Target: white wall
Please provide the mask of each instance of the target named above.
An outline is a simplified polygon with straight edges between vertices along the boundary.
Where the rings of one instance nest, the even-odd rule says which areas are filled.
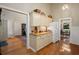
[[[21,25],[22,23],[26,23],[27,25],[27,17],[24,15],[14,12],[6,10],[3,9],[2,14],[2,18],[5,20],[7,20],[7,27],[8,37],[14,36],[17,35],[21,35]]]
[[[71,30],[71,41],[69,41],[73,44],[79,45],[79,26],[75,27],[72,27]]]
[[[7,37],[7,21],[2,18],[2,14],[1,16],[1,20],[0,31],[0,41],[2,41],[6,39]],[[3,16],[4,16],[4,15],[3,14]]]

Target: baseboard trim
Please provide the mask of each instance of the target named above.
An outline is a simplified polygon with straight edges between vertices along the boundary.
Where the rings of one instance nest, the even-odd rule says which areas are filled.
[[[34,52],[35,52],[37,51],[30,46],[29,48]]]
[[[74,45],[79,46],[79,44],[71,43],[71,42],[69,43]]]

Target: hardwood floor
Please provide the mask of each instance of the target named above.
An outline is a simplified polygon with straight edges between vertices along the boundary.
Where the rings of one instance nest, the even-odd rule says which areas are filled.
[[[63,40],[59,41],[55,43],[52,43],[40,50],[36,52],[34,52],[30,49],[27,49],[22,43],[18,44],[21,45],[20,47],[6,53],[3,54],[6,55],[79,55],[79,46],[78,45],[70,44],[64,44]],[[14,46],[18,47],[18,45],[16,45]],[[18,42],[17,40],[16,44]],[[15,42],[15,39],[14,40]],[[12,47],[11,48],[12,50]],[[13,46],[13,48],[14,48],[14,47]],[[10,49],[10,48],[9,47],[9,49]]]
[[[79,55],[79,45],[70,44],[71,52],[71,54],[75,55]]]

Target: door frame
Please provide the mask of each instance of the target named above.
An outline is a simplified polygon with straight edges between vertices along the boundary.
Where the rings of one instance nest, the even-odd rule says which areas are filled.
[[[65,18],[60,18],[59,21],[60,29],[59,27],[60,31],[60,40],[61,38],[61,21],[64,20],[68,20],[69,18],[70,22],[70,42],[71,40],[71,34],[72,22],[72,18],[71,17],[67,17]]]

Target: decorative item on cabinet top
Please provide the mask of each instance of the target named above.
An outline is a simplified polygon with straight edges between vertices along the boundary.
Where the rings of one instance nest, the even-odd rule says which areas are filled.
[[[34,9],[33,11],[42,15],[44,15],[46,14],[39,9]]]
[[[48,15],[49,18],[52,18],[52,15]]]
[[[34,9],[33,11],[39,13],[42,11],[38,9]]]

